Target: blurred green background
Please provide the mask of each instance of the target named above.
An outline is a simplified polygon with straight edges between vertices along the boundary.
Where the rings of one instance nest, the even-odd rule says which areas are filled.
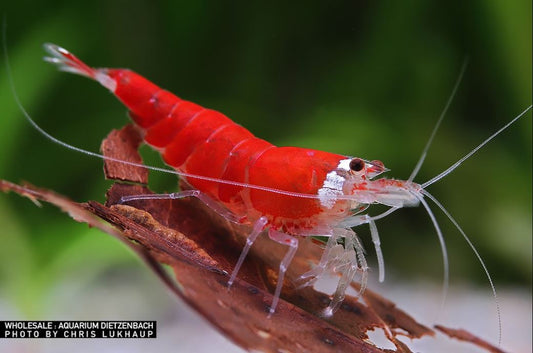
[[[58,72],[42,60],[42,42],[52,42],[67,48],[93,66],[129,67],[183,98],[219,110],[261,137],[278,145],[301,146],[383,161],[392,171],[387,176],[407,179],[452,89],[464,57],[469,55],[469,65],[459,91],[416,180],[422,183],[439,173],[532,103],[531,1],[435,1],[413,0],[398,2],[360,1],[308,1],[301,4],[282,2],[268,6],[253,2],[193,1],[94,1],[89,3],[66,1],[33,2],[24,0],[2,5],[7,22],[7,43],[16,89],[25,108],[44,129],[61,140],[95,152],[106,133],[129,122],[124,109],[105,89],[86,79]],[[497,286],[519,286],[531,291],[531,200],[532,122],[530,113],[447,178],[428,188],[457,219],[484,258]],[[139,262],[116,241],[72,220],[50,205],[39,208],[15,194],[0,195],[0,295],[29,317],[37,317],[45,311],[45,299],[55,284],[69,276],[87,283],[112,268],[139,267]],[[94,199],[102,202],[109,183],[103,179],[101,161],[59,147],[38,134],[24,119],[13,99],[3,65],[0,69],[0,177],[15,182],[26,181],[49,188],[78,201]],[[378,223],[389,277],[442,281],[442,262],[436,234],[426,213],[420,208],[402,210]],[[447,240],[451,266],[451,283],[479,284],[490,297],[487,281],[476,258],[456,229],[434,208]],[[175,177],[152,173],[152,187],[159,192],[176,190]],[[375,257],[366,227],[357,230],[365,240],[369,261],[374,262]],[[145,151],[148,164],[161,165],[157,154]]]

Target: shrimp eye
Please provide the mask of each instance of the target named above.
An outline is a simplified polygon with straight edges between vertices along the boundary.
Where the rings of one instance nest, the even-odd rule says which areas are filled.
[[[365,165],[365,163],[362,159],[358,158],[355,158],[351,160],[349,166],[352,171],[358,172],[364,169]]]

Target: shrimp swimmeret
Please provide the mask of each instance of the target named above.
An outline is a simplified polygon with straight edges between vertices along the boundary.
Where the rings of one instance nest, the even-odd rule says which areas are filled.
[[[129,196],[122,199],[123,203],[139,199],[196,197],[229,221],[250,226],[250,232],[245,246],[229,279],[229,286],[233,283],[246,256],[255,239],[265,231],[272,240],[289,247],[279,266],[279,276],[269,313],[274,314],[279,299],[285,274],[297,249],[300,237],[320,236],[329,238],[318,266],[300,276],[301,285],[311,285],[324,273],[333,270],[341,274],[336,290],[323,315],[332,315],[343,301],[347,287],[359,272],[361,278],[360,294],[367,284],[368,268],[361,243],[352,228],[368,223],[378,260],[379,280],[384,281],[384,262],[375,221],[401,208],[422,205],[432,220],[442,246],[446,283],[448,275],[447,255],[442,232],[425,198],[433,201],[448,217],[466,239],[480,261],[496,294],[489,274],[479,255],[458,224],[426,188],[450,173],[493,138],[525,114],[531,106],[442,173],[421,185],[413,181],[424,160],[429,145],[444,114],[440,118],[416,167],[408,180],[376,178],[387,170],[382,162],[296,147],[278,147],[257,137],[221,113],[184,100],[164,90],[132,71],[123,69],[91,68],[65,49],[52,44],[45,44],[45,48],[50,55],[46,60],[58,66],[60,70],[82,75],[95,80],[112,92],[128,109],[132,119],[142,132],[145,142],[161,153],[164,160],[193,189],[170,194]],[[375,202],[391,207],[385,212],[374,217],[362,212]],[[81,150],[57,140],[42,130],[27,116],[31,123],[44,135],[63,146],[95,156],[106,158],[98,154]]]

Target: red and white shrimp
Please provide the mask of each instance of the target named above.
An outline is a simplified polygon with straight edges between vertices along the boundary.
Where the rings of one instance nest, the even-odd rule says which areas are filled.
[[[230,221],[251,226],[251,233],[229,280],[229,286],[233,283],[248,252],[258,235],[265,231],[272,240],[287,245],[289,249],[280,264],[278,280],[269,314],[274,313],[281,291],[285,273],[298,247],[299,236],[325,236],[330,237],[318,266],[299,277],[304,285],[312,284],[324,272],[332,270],[342,273],[334,295],[324,314],[331,315],[342,302],[346,288],[357,273],[361,273],[361,291],[365,289],[368,269],[360,241],[351,227],[368,223],[377,255],[380,281],[384,280],[384,263],[375,221],[400,208],[423,205],[430,216],[440,238],[445,265],[445,280],[447,280],[447,256],[441,231],[424,197],[428,197],[442,209],[468,241],[462,230],[444,208],[424,189],[449,173],[491,139],[525,113],[521,114],[467,155],[438,176],[423,184],[418,184],[412,181],[424,159],[425,151],[409,180],[373,179],[387,170],[381,161],[372,161],[309,149],[293,147],[277,147],[257,137],[221,113],[184,100],[160,88],[134,72],[123,69],[91,68],[65,49],[52,44],[46,44],[45,48],[50,55],[46,60],[57,65],[59,69],[94,79],[112,92],[129,110],[130,116],[143,133],[145,142],[160,152],[164,160],[191,186],[192,190],[160,195],[141,195],[122,198],[124,202],[145,198],[171,198],[196,197]],[[374,203],[390,206],[389,210],[377,216],[362,214],[363,209]]]

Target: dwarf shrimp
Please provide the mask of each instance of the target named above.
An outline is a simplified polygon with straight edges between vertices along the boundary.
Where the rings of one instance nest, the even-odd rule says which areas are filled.
[[[418,184],[412,181],[423,162],[427,147],[408,181],[376,177],[388,170],[381,161],[372,161],[308,149],[292,147],[277,147],[252,135],[249,131],[238,125],[222,114],[181,99],[129,70],[91,68],[63,48],[47,43],[45,48],[51,56],[45,59],[63,70],[85,76],[97,81],[117,96],[127,107],[133,120],[143,132],[145,142],[163,154],[163,158],[193,189],[171,194],[131,196],[121,201],[126,202],[137,199],[197,197],[222,216],[230,221],[250,226],[251,231],[228,283],[233,283],[246,256],[256,238],[265,231],[271,239],[289,248],[280,264],[277,284],[269,312],[273,314],[278,303],[285,274],[297,249],[299,237],[324,236],[330,237],[318,266],[299,277],[305,286],[311,284],[324,272],[334,270],[341,274],[335,293],[324,313],[330,316],[342,302],[346,288],[359,271],[361,277],[361,292],[366,287],[368,269],[360,240],[351,228],[368,223],[377,255],[380,282],[384,280],[384,262],[375,221],[401,208],[422,204],[430,216],[441,242],[446,269],[447,260],[442,233],[424,197],[434,201],[445,213],[468,241],[465,234],[451,216],[425,188],[450,173],[485,144],[525,114],[530,107],[449,168],[426,183]],[[367,215],[362,212],[374,202],[391,207],[388,211],[376,216]],[[27,116],[35,127],[52,140],[77,151],[87,152],[61,142],[44,132]],[[488,272],[476,251],[489,278]],[[345,244],[338,244],[342,238]]]

